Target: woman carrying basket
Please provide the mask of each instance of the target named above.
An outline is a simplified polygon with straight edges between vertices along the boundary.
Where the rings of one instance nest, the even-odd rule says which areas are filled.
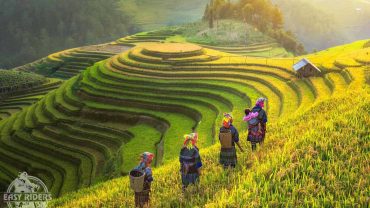
[[[265,110],[263,109],[265,105],[266,98],[259,98],[256,102],[255,108],[254,106],[252,110],[250,110],[246,109],[245,111],[246,115],[243,120],[247,122],[248,122],[248,136],[247,140],[251,142],[252,151],[255,151],[257,147],[256,148],[258,142],[261,146],[263,144],[265,137],[266,131],[267,115]]]
[[[202,166],[202,164],[200,156],[198,147],[196,145],[198,137],[198,133],[193,133],[185,135],[184,136],[185,140],[182,148],[180,152],[179,163],[180,161],[180,169],[182,182],[182,186],[183,192],[186,190],[187,186],[191,184],[195,184],[199,182],[200,170]]]
[[[154,157],[154,154],[148,152],[144,152],[141,156],[141,160],[140,164],[133,170],[139,171],[145,174],[144,176],[144,180],[143,189],[141,192],[135,192],[135,207],[141,207],[139,208],[145,207],[149,207],[149,202],[150,196],[149,196],[151,187],[151,183],[153,180],[152,172],[151,167],[151,163]]]
[[[223,125],[220,129],[219,135],[219,139],[221,144],[221,149],[220,153],[219,162],[225,169],[229,167],[234,168],[236,168],[235,167],[237,163],[237,157],[235,145],[236,143],[242,152],[243,152],[243,150],[240,145],[239,142],[239,134],[237,130],[232,124],[233,119],[231,115],[225,112],[223,121]]]

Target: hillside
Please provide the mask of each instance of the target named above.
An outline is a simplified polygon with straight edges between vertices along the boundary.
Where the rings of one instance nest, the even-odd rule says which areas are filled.
[[[300,80],[296,79],[290,70],[291,64],[289,59],[277,61],[273,60],[267,65],[258,59],[249,59],[247,63],[243,63],[243,59],[235,59],[232,64],[226,62],[221,53],[211,50],[202,49],[213,60],[209,60],[206,56],[196,53],[200,48],[193,45],[186,45],[166,44],[143,44],[139,47],[99,64],[85,72],[81,82],[88,84],[85,80],[89,74],[102,84],[89,84],[95,91],[89,91],[90,99],[97,96],[101,97],[100,102],[110,98],[111,103],[124,104],[118,100],[130,96],[120,90],[109,89],[109,86],[133,86],[140,81],[131,91],[135,89],[136,101],[145,104],[160,102],[161,106],[178,103],[184,109],[188,107],[201,113],[202,123],[194,116],[188,126],[186,117],[182,117],[180,130],[177,125],[179,121],[168,114],[164,117],[171,125],[164,137],[164,165],[154,170],[155,181],[152,192],[152,207],[205,206],[210,207],[237,206],[306,206],[313,207],[330,206],[365,206],[369,200],[369,181],[366,175],[369,169],[368,159],[369,137],[369,118],[367,114],[370,105],[369,86],[364,83],[369,73],[364,66],[369,62],[369,48],[363,48],[366,41],[360,41],[349,45],[341,46],[311,55],[323,66],[330,62],[334,66],[337,61],[341,63],[342,69],[328,68],[323,76]],[[261,95],[268,97],[268,113],[270,119],[266,144],[255,153],[248,152],[239,156],[240,164],[235,171],[225,172],[217,165],[219,144],[214,142],[210,133],[211,129],[204,128],[218,123],[221,116],[218,112],[231,111],[235,117],[235,125],[241,130],[241,138],[245,138],[246,132],[241,121],[243,108]],[[52,202],[50,207],[88,207],[92,206],[133,207],[133,193],[129,188],[128,177],[122,177],[65,196]],[[178,172],[178,160],[172,159],[181,146],[178,136],[187,131],[197,122],[200,136],[200,146],[205,168],[202,175],[199,190],[191,189],[192,196],[182,196]],[[146,112],[157,118],[161,118],[161,110],[151,111],[141,104],[140,112]],[[217,90],[218,98],[214,95],[200,98],[201,92],[211,93]],[[187,94],[180,97],[175,96],[187,85]],[[161,95],[152,93],[149,86],[156,86],[156,92],[160,89]],[[201,107],[207,103],[209,109],[213,109],[213,114]],[[172,56],[165,61],[159,58],[165,54]],[[96,107],[107,108],[109,107],[95,104]],[[229,77],[222,71],[228,69]],[[189,94],[194,101],[187,101]],[[347,57],[346,63],[339,57]],[[171,127],[178,130],[172,134]],[[96,90],[105,90],[104,95]],[[243,140],[243,146],[249,145]],[[232,102],[225,106],[226,101]],[[134,149],[130,146],[132,153]]]
[[[256,57],[287,57],[292,56],[292,53],[288,51],[277,42],[277,40],[257,30],[252,25],[247,25],[243,22],[229,19],[230,20],[219,20],[216,28],[208,28],[208,22],[204,21],[200,21],[184,25],[178,28],[181,35],[180,37],[176,36],[167,40],[170,41],[181,41],[181,37],[185,41],[198,44],[204,47],[236,55]]]
[[[14,70],[32,72],[48,77],[62,79],[66,80],[78,74],[95,63],[111,57],[115,55],[123,52],[137,45],[150,42],[190,42],[202,45],[204,47],[229,53],[229,56],[239,55],[255,57],[289,57],[293,55],[285,49],[272,38],[262,33],[250,26],[245,31],[245,24],[234,20],[219,20],[219,28],[209,29],[206,22],[200,21],[179,26],[168,27],[158,30],[147,32],[143,32],[121,38],[115,41],[109,43],[73,48],[57,52],[30,63],[14,68]]]
[[[22,89],[35,86],[41,84],[46,81],[45,77],[33,73],[21,72],[22,71],[4,70],[0,69],[0,95],[3,95],[12,93]]]
[[[96,44],[141,31],[155,30],[165,26],[194,22],[202,18],[208,0],[193,0],[189,1],[173,0],[116,0],[102,1],[98,0],[90,1],[83,0],[73,1],[69,0],[61,2],[33,0],[26,3],[20,0],[12,1],[1,0],[2,10],[0,17],[0,22],[3,27],[0,40],[0,68],[10,68],[30,62],[57,51],[88,44]],[[368,1],[362,0],[351,1],[333,0],[328,1],[318,0],[313,1],[301,0],[272,0],[283,12],[285,20],[285,28],[297,35],[308,51],[319,50],[361,39],[365,39],[369,37],[370,32],[368,28],[370,11]],[[330,40],[326,39],[329,34]]]
[[[5,119],[27,107],[38,100],[41,97],[49,91],[56,88],[60,83],[60,81],[49,79],[43,76],[33,73],[26,72],[13,70],[0,70],[0,120]]]
[[[134,33],[138,30],[129,15],[119,10],[119,0],[66,0],[62,1],[52,0],[31,0],[27,1],[19,0],[10,1],[6,0],[0,0],[0,24],[2,27],[0,34],[0,68],[10,68],[25,64],[57,51],[79,46],[83,45],[96,44],[108,41],[126,35]]]
[[[138,34],[120,39],[110,44],[137,46],[132,49],[95,63],[64,83],[56,90],[50,92],[38,102],[0,122],[1,143],[0,147],[1,191],[17,174],[19,169],[27,170],[31,174],[43,179],[55,196],[66,195],[53,203],[58,206],[64,203],[66,207],[91,206],[101,203],[106,206],[132,206],[132,197],[126,197],[129,193],[126,177],[100,184],[90,189],[68,195],[72,191],[127,173],[137,162],[133,159],[143,151],[156,152],[156,165],[164,165],[155,170],[156,181],[154,185],[154,192],[159,192],[153,202],[156,206],[167,206],[183,202],[177,200],[180,193],[170,194],[169,187],[178,181],[178,177],[162,178],[158,176],[177,173],[177,163],[174,159],[182,142],[177,138],[195,127],[199,133],[201,152],[204,156],[206,168],[201,185],[205,193],[182,205],[199,205],[225,203],[225,192],[232,191],[227,200],[233,203],[247,203],[241,200],[254,199],[255,204],[280,203],[317,204],[332,203],[324,198],[337,197],[340,204],[353,203],[363,204],[367,201],[363,186],[368,188],[368,181],[362,177],[368,168],[366,150],[368,143],[368,117],[360,112],[367,111],[369,101],[368,86],[364,85],[367,71],[364,66],[369,63],[367,41],[361,41],[310,55],[320,67],[325,67],[323,76],[299,80],[290,68],[299,58],[266,59],[234,56],[231,60],[228,53],[218,51],[187,43],[169,43],[171,37],[176,37],[178,31],[165,30]],[[268,142],[256,155],[256,159],[250,159],[250,152],[240,158],[247,166],[238,166],[238,172],[227,182],[224,174],[211,164],[215,163],[218,145],[215,141],[215,133],[223,112],[232,112],[236,118],[242,118],[243,109],[260,96],[268,97],[267,111],[270,119]],[[313,175],[307,176],[303,168],[326,178],[330,181],[322,184],[317,196],[298,188],[312,185]],[[350,156],[350,152],[357,152],[357,159],[351,159],[355,171],[350,172],[349,165],[340,162]],[[331,181],[341,181],[343,176],[349,182],[338,184],[344,190],[336,192]],[[258,189],[263,198],[257,201],[248,189]],[[244,138],[246,132],[240,119],[234,119]],[[345,137],[336,137],[336,129],[352,132]],[[286,190],[298,197],[296,201],[287,201],[288,196]],[[320,159],[323,167],[327,164],[336,168],[324,169],[316,164]],[[361,101],[352,98],[354,92],[361,95]],[[350,138],[355,139],[356,148],[352,148]],[[316,138],[327,136],[327,143]],[[327,121],[322,123],[321,115],[327,116]],[[339,177],[334,171],[345,170]],[[337,108],[330,108],[334,104],[342,104]],[[359,185],[353,188],[347,186],[354,183]],[[266,195],[273,188],[275,194]],[[331,151],[334,147],[338,149],[339,153]],[[266,181],[265,176],[274,179]],[[225,190],[220,192],[215,186]],[[302,177],[301,183],[296,177]],[[218,180],[224,181],[218,186]],[[350,195],[353,199],[345,200]],[[311,129],[304,134],[306,128]],[[358,103],[355,109],[353,103]],[[295,158],[289,157],[296,154]]]
[[[116,43],[111,43],[130,47],[150,42],[188,42],[198,44],[206,48],[212,49],[224,52],[231,56],[266,57],[289,57],[294,55],[286,49],[273,38],[257,30],[252,25],[246,25],[245,23],[235,20],[228,19],[226,20],[219,20],[218,27],[216,28],[209,28],[207,22],[203,21],[199,21],[179,26],[167,27],[160,30],[156,30],[149,32],[144,32],[121,38],[116,41]]]
[[[75,48],[65,50],[54,53],[33,62],[15,68],[12,70],[32,72],[43,75],[48,77],[62,79],[68,79],[78,74],[82,71],[91,66],[95,63],[108,58],[124,51],[128,50],[130,47],[122,45],[112,44],[107,43],[107,44],[94,45]]]
[[[201,151],[205,167],[202,174],[199,190],[190,189],[187,198],[182,195],[178,171],[179,167],[177,160],[154,171],[155,182],[152,187],[152,195],[151,206],[156,207],[227,207],[289,206],[293,207],[352,206],[366,207],[369,201],[369,181],[366,176],[369,169],[368,159],[369,141],[368,118],[362,112],[369,111],[369,92],[361,88],[356,94],[350,93],[321,102],[311,109],[313,113],[300,116],[293,119],[284,119],[269,126],[268,139],[264,147],[255,153],[249,151],[245,154],[238,153],[240,165],[232,172],[223,171],[220,166],[214,166],[218,161],[219,144]],[[93,206],[124,207],[134,207],[133,193],[129,186],[128,177],[123,177],[74,193],[53,201],[50,207],[89,207]],[[323,114],[325,114],[325,122],[321,121]],[[287,126],[282,132],[282,126]],[[249,145],[243,141],[244,146]],[[356,105],[355,109],[350,105]],[[354,134],[359,136],[349,136]]]

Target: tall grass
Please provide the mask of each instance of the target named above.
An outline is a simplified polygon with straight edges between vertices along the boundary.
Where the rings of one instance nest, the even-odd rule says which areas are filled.
[[[186,195],[181,194],[179,171],[179,166],[176,160],[153,171],[155,179],[153,183],[151,207],[258,207],[262,206],[275,207],[365,207],[369,205],[370,199],[369,195],[370,189],[369,175],[370,119],[368,112],[370,111],[370,96],[368,86],[359,86],[353,90],[315,104],[307,113],[290,118],[279,120],[269,124],[265,145],[253,154],[245,140],[246,132],[242,131],[241,136],[243,145],[248,147],[246,153],[238,153],[239,164],[235,170],[225,171],[217,164],[219,144],[201,150],[204,167],[199,187],[191,187]],[[134,207],[133,194],[129,187],[128,178],[124,177],[103,183],[93,187],[69,194],[52,202],[51,207]]]

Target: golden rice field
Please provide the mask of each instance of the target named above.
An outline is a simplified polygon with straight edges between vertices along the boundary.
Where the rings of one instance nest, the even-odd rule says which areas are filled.
[[[33,104],[5,119],[0,121],[0,187],[5,187],[22,169],[43,180],[56,198],[50,203],[50,207],[134,207],[134,199],[127,176],[119,177],[136,165],[139,154],[145,150],[156,154],[151,207],[367,207],[370,202],[369,166],[370,104],[369,86],[366,82],[368,75],[368,48],[364,48],[367,41],[360,41],[306,56],[325,71],[321,76],[298,80],[291,66],[302,57],[272,59],[236,56],[231,57],[227,53],[188,43],[170,43],[163,41],[177,31],[162,31],[138,34],[117,40],[114,44],[136,46],[129,50],[93,64],[82,70]],[[182,144],[182,134],[190,132],[194,127],[200,135],[199,145],[204,167],[199,186],[190,188],[187,194],[182,194],[179,174],[178,153]],[[217,141],[217,130],[224,112],[231,112],[234,117],[234,124],[240,131],[242,144],[248,151],[238,154],[239,164],[235,170],[225,171],[217,164],[220,145]],[[246,127],[242,120],[244,108],[253,106],[255,100],[261,96],[269,98],[266,107],[269,118],[265,145],[253,154],[246,140]],[[51,55],[49,58],[68,57],[71,52],[80,57],[80,52],[72,50]]]
[[[358,88],[357,92],[349,92],[322,102],[314,106],[309,113],[289,119],[283,119],[269,125],[268,136],[265,146],[254,153],[248,151],[243,154],[239,153],[239,166],[233,171],[223,171],[221,167],[217,165],[219,144],[201,150],[204,166],[199,187],[193,187],[186,196],[182,195],[177,160],[154,170],[155,180],[152,187],[151,207],[259,207],[263,206],[282,207],[354,207],[366,207],[369,202],[369,180],[368,176],[369,168],[369,116],[364,113],[369,111],[369,90]],[[52,202],[50,207],[134,207],[133,194],[129,187],[128,177],[122,177],[63,197]],[[242,145],[247,145],[244,139]]]
[[[143,45],[128,52],[112,58],[105,65],[110,71],[111,76],[116,73],[123,77],[144,80],[171,82],[175,79],[181,81],[195,82],[199,80],[214,84],[218,82],[227,81],[224,86],[243,90],[250,98],[250,102],[262,95],[268,97],[268,113],[270,118],[265,145],[252,154],[246,141],[246,127],[240,121],[242,117],[242,109],[254,103],[234,104],[233,111],[236,125],[241,133],[242,145],[248,149],[246,153],[238,153],[239,164],[235,170],[225,171],[217,164],[220,145],[216,142],[206,143],[210,136],[200,131],[200,148],[204,165],[199,186],[190,188],[187,194],[182,195],[178,161],[169,157],[164,164],[153,171],[155,179],[152,188],[151,207],[259,207],[263,206],[276,207],[367,207],[370,201],[369,162],[370,117],[368,113],[370,109],[369,87],[366,83],[366,65],[350,54],[359,53],[368,50],[360,48],[366,41],[360,41],[344,47],[349,49],[329,49],[333,54],[337,52],[341,62],[346,56],[349,63],[343,63],[340,71],[336,70],[328,71],[321,77],[314,77],[303,80],[297,80],[290,70],[289,60],[276,61],[268,66],[258,59],[233,59],[232,63],[223,59],[217,51],[202,49],[203,54],[193,53],[198,48],[189,45],[188,50],[181,51],[186,55],[163,58],[163,54],[170,52],[175,53],[181,50],[166,44],[163,50],[159,47]],[[127,177],[121,177],[64,196],[51,202],[51,207],[133,207],[134,203],[133,194]],[[171,150],[165,146],[165,156],[169,150],[175,156],[181,147],[180,141],[171,145]],[[322,64],[327,64],[330,60],[334,66],[337,59],[321,58]],[[323,56],[330,57],[329,52],[321,52]],[[319,59],[319,53],[314,55],[316,63]],[[208,60],[206,56],[211,56],[214,60]],[[180,139],[174,135],[173,140]]]

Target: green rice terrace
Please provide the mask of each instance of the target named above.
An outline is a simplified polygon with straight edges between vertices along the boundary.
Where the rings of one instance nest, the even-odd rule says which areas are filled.
[[[51,90],[55,89],[61,84],[61,80],[52,79],[48,79],[43,76],[32,73],[25,72],[13,70],[0,70],[0,87],[0,99],[1,97],[0,106],[0,120],[2,120],[9,117],[13,114],[20,111],[24,108],[28,107],[33,103],[37,101],[44,95]]]
[[[7,96],[0,103],[0,189],[4,190],[21,170],[42,179],[57,199],[51,202],[51,206],[78,207],[132,207],[134,203],[127,176],[122,178],[136,165],[140,153],[146,151],[155,152],[153,207],[223,207],[229,203],[231,207],[244,206],[305,206],[327,206],[348,205],[361,206],[369,203],[369,153],[369,95],[366,81],[369,77],[370,48],[365,45],[369,40],[361,41],[305,56],[313,59],[315,64],[324,70],[321,76],[298,79],[291,66],[301,58],[282,58],[288,55],[273,42],[264,42],[243,46],[214,46],[202,44],[188,43],[181,30],[167,29],[128,36],[100,47],[85,47],[58,52],[38,61],[15,69],[44,75],[50,78],[30,89]],[[216,164],[218,148],[217,133],[224,112],[231,112],[235,118],[234,124],[240,131],[243,146],[248,146],[245,140],[246,128],[242,120],[244,109],[253,105],[256,99],[262,96],[268,98],[266,109],[269,117],[269,126],[266,145],[253,156],[249,151],[240,156],[241,165],[229,180]],[[199,132],[199,146],[205,161],[205,169],[201,179],[201,187],[204,192],[188,201],[182,200],[178,175],[178,153],[183,141],[181,136],[194,128]],[[329,180],[318,187],[312,181],[323,176]],[[276,59],[258,58],[256,54],[264,54],[268,57],[280,56]],[[346,162],[338,161],[339,156],[350,161],[351,168]],[[257,191],[262,199],[256,199],[253,189]],[[290,197],[295,198],[298,204],[291,204]],[[342,179],[344,184],[331,184]],[[348,140],[354,140],[354,148]],[[326,198],[339,199],[330,202]],[[307,185],[308,192],[301,190]],[[342,187],[337,193],[335,187]],[[351,152],[358,153],[353,157]],[[325,139],[329,143],[321,143]],[[306,169],[311,173],[304,173]]]
[[[115,42],[121,45],[134,46],[142,43],[151,42],[189,42],[198,44],[204,47],[224,52],[230,55],[236,55],[252,57],[269,57],[273,58],[284,57],[291,57],[294,55],[281,46],[272,38],[260,32],[253,27],[240,22],[229,20],[219,20],[217,28],[210,29],[205,22],[197,22],[188,24],[181,26],[177,26],[155,31],[140,33],[119,39]]]
[[[78,74],[86,68],[90,66],[99,61],[109,58],[114,55],[123,51],[129,49],[129,47],[113,45],[109,44],[103,44],[101,45],[87,46],[83,47],[70,49],[52,54],[46,57],[29,64],[28,64],[15,68],[15,70],[33,72],[49,77],[61,79],[68,79]]]

